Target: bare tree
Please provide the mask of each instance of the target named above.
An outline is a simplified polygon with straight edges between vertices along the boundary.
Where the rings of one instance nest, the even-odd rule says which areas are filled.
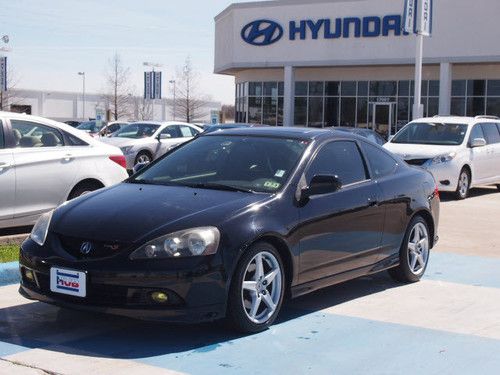
[[[207,106],[209,98],[199,92],[199,75],[193,68],[189,56],[185,61],[182,71],[177,71],[176,88],[175,117],[183,119],[189,123],[204,117],[203,108]]]
[[[143,120],[141,121],[148,120],[152,120],[153,114],[153,109],[151,100],[147,100],[143,98],[141,98],[138,104],[137,112],[138,120]]]
[[[119,54],[115,53],[113,57],[108,62],[108,66],[106,74],[106,82],[107,84],[105,98],[111,112],[114,120],[117,120],[121,118],[129,118],[132,114],[132,105],[129,93],[130,93],[130,68],[125,67]]]
[[[233,105],[222,105],[222,109],[221,110],[223,119],[227,121],[230,120],[235,120],[235,106]]]
[[[0,111],[9,111],[12,104],[13,105],[18,105],[22,103],[22,98],[20,98],[20,94],[16,87],[19,82],[19,78],[16,75],[12,68],[9,68],[7,79],[7,91],[0,92]]]

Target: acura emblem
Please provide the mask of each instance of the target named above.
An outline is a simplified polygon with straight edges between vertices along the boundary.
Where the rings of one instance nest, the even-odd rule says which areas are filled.
[[[92,243],[88,242],[85,242],[81,244],[80,250],[81,254],[86,255],[87,255],[93,250],[93,246]]]

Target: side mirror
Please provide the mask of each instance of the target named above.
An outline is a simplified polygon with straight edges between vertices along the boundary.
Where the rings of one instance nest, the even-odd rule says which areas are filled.
[[[309,198],[313,196],[322,195],[326,194],[333,193],[341,189],[342,185],[341,181],[338,176],[324,175],[315,175],[312,179],[308,187],[304,188],[302,191],[302,199]]]
[[[171,135],[167,133],[160,133],[157,138],[158,140],[159,141],[165,139],[170,139],[171,137]]]
[[[485,139],[483,138],[476,138],[471,141],[471,148],[483,147],[487,144]]]
[[[137,173],[149,164],[150,163],[144,163],[140,162],[142,163],[137,163],[133,168],[133,174],[136,174]]]

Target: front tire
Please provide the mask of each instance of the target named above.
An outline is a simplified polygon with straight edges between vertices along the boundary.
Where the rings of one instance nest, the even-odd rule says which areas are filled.
[[[250,247],[239,262],[229,292],[227,316],[228,321],[233,328],[243,333],[256,333],[267,329],[275,320],[281,308],[283,300],[286,280],[283,264],[278,252],[271,244],[264,242],[259,242]]]
[[[104,186],[97,184],[99,183],[87,182],[83,182],[78,185],[73,189],[68,198],[68,200],[71,200],[87,194],[99,189],[103,187]]]
[[[152,162],[152,156],[148,153],[150,152],[142,151],[136,156],[136,157],[134,166],[140,163],[142,163],[146,164]]]
[[[455,191],[455,196],[457,200],[462,200],[466,199],[469,195],[471,180],[470,172],[465,168],[463,168],[460,173],[456,193]]]
[[[399,257],[400,264],[395,268],[393,268],[388,271],[391,277],[397,281],[409,283],[417,282],[421,279],[425,272],[428,264],[430,252],[430,247],[431,241],[427,224],[421,216],[416,216],[410,223],[406,232],[400,252]]]

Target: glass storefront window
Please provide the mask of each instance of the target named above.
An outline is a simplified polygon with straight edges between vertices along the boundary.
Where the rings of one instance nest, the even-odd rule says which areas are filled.
[[[439,88],[440,82],[437,80],[431,80],[430,82],[429,80],[428,92],[428,96],[434,96],[439,97]]]
[[[330,127],[335,126],[339,126],[339,97],[327,97],[325,99],[324,118],[325,126]]]
[[[262,122],[262,98],[260,97],[250,97],[248,100],[248,122],[257,124],[261,124]]]
[[[276,97],[278,94],[278,87],[277,82],[264,82],[264,84],[263,95],[266,96]]]
[[[500,96],[500,80],[489,80],[488,83],[487,95],[490,96]]]
[[[303,97],[298,97],[296,98],[295,99],[295,105],[294,124],[297,126],[306,126],[307,124],[307,98]]]
[[[498,116],[500,117],[500,97],[496,98],[488,98],[487,101],[487,108],[486,113],[487,115]]]
[[[439,114],[439,98],[431,97],[428,100],[427,113],[427,117],[432,117]]]
[[[467,100],[467,107],[466,115],[469,116],[473,116],[484,115],[485,113],[485,98],[483,97],[468,97]]]
[[[277,126],[283,126],[283,109],[284,101],[283,97],[279,97],[278,100],[277,120]]]
[[[340,82],[332,81],[328,82],[326,82],[325,87],[325,95],[328,96],[339,96],[340,94]]]
[[[260,82],[250,82],[249,85],[249,96],[262,96],[262,83]]]
[[[365,128],[369,127],[368,112],[368,99],[366,98],[358,98],[357,107],[357,127]]]
[[[268,125],[275,125],[277,121],[277,98],[275,97],[264,97],[263,100],[263,118],[262,123]]]
[[[356,118],[356,98],[341,98],[341,109],[340,124],[341,126],[354,127]]]
[[[370,83],[370,96],[376,97],[377,96],[395,96],[397,93],[397,85],[396,81],[373,81],[371,82]]]
[[[344,96],[356,96],[356,82],[352,81],[342,81],[341,84],[341,95]]]
[[[359,81],[358,84],[358,96],[368,96],[368,81]]]
[[[486,81],[484,80],[468,80],[467,83],[467,96],[485,96],[486,94]]]
[[[460,116],[464,116],[465,114],[465,97],[456,97],[451,99],[451,114],[453,115]]]
[[[408,81],[399,81],[398,84],[398,96],[409,96],[410,92],[410,82]]]
[[[307,96],[308,94],[308,82],[296,82],[295,85],[295,95],[298,96]]]
[[[409,110],[409,100],[410,99],[402,97],[404,98],[399,98],[397,104],[397,122],[398,128],[405,125],[406,125],[407,122],[408,124],[410,111]]]
[[[284,82],[278,82],[278,96],[283,96],[284,94]]]
[[[309,99],[308,126],[320,128],[323,127],[323,97],[313,97]]]
[[[465,96],[466,94],[466,81],[464,80],[453,80],[452,83],[452,96]]]
[[[322,82],[310,82],[309,85],[309,96],[323,96],[324,94],[324,83]]]

